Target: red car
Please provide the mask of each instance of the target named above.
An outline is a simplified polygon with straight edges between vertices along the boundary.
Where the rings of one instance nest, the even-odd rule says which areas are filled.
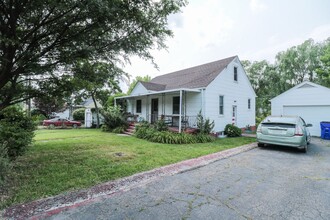
[[[80,127],[81,126],[81,122],[77,121],[73,121],[65,119],[57,118],[52,118],[54,119],[44,120],[43,122],[43,126],[55,127],[62,126],[62,127],[65,126],[72,126],[74,128]]]

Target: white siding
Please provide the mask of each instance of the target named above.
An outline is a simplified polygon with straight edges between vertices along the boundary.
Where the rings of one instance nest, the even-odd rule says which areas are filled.
[[[320,121],[330,121],[330,89],[309,82],[305,82],[297,86],[278,96],[271,100],[271,115],[297,115],[301,117],[308,123],[314,124],[309,130],[313,136],[320,136],[321,133],[320,128]]]
[[[144,94],[148,92],[148,90],[139,82],[138,82],[132,91],[130,95],[135,95]]]
[[[293,88],[271,100],[271,111],[272,115],[280,115],[284,114],[283,110],[283,106],[303,106],[310,105],[315,106],[326,105],[330,105],[330,89],[326,89],[321,87],[316,86],[312,87],[304,87],[300,88],[299,86],[294,88]]]
[[[195,93],[193,92],[189,93],[189,91],[186,95],[186,115],[191,116],[196,116],[201,108],[201,106],[200,93]],[[180,93],[178,92],[176,93],[165,94],[164,98],[165,104],[164,110],[163,112],[162,101],[161,103],[162,98],[160,95],[159,99],[159,114],[170,115],[174,114],[173,113],[173,97],[178,96],[180,96]]]
[[[313,125],[312,127],[308,128],[312,136],[320,136],[321,134],[320,122],[323,121],[330,121],[330,106],[284,106],[283,109],[285,115],[297,115],[301,117],[305,120],[306,123],[309,123]]]
[[[234,61],[229,64],[227,68],[222,71],[210,85],[206,88],[205,93],[205,116],[209,118],[215,122],[214,131],[223,131],[225,126],[232,123],[232,108],[235,104],[237,107],[237,117],[236,126],[243,128],[248,125],[253,126],[255,125],[255,94],[247,77],[243,68],[239,62],[234,62]],[[220,94],[224,96],[224,115],[219,115],[219,98]],[[238,80],[236,83],[234,80],[234,67],[238,67]],[[248,109],[248,99],[251,99],[251,109]]]
[[[163,96],[162,94],[137,97],[128,99],[126,111],[136,115],[138,115],[144,119],[147,119],[147,111],[149,115],[150,113],[151,115],[151,99],[158,98],[158,115],[173,115],[173,97],[177,96],[181,96],[180,95],[179,91],[174,93],[168,93]],[[201,93],[193,92],[188,92],[185,96],[186,100],[186,114],[187,116],[191,116],[192,120],[196,119],[197,114],[201,110],[202,106],[201,99]],[[137,113],[136,110],[136,100],[141,100],[142,104],[141,111],[141,113]],[[164,107],[163,104],[163,100],[164,102]],[[148,107],[148,112],[147,110]]]

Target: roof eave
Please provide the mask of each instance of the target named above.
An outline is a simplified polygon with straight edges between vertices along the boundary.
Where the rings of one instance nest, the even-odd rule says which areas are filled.
[[[196,89],[182,88],[178,88],[180,89],[175,89],[159,91],[149,91],[148,93],[144,93],[135,95],[131,95],[127,96],[116,97],[115,100],[119,99],[123,99],[139,97],[143,96],[156,95],[166,93],[171,93],[183,91],[191,92],[195,92],[197,93],[201,92],[201,89],[203,88]]]

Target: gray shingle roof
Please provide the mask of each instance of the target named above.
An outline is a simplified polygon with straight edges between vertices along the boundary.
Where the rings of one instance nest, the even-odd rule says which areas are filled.
[[[182,70],[170,73],[153,78],[148,84],[143,84],[148,90],[157,91],[184,88],[202,88],[207,86],[219,75],[222,70],[226,68],[229,63],[234,60],[238,56],[231,57],[209,63],[197,66]],[[158,90],[149,89],[147,88],[153,88]]]
[[[166,89],[166,85],[153,83],[151,82],[146,82],[140,81],[140,82],[147,90],[156,91],[161,91]]]

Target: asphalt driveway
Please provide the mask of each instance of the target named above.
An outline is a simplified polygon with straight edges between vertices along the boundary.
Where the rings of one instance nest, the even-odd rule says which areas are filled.
[[[142,186],[101,199],[87,204],[72,208],[51,216],[47,219],[330,219],[330,141],[314,139],[307,154],[287,148],[270,147],[254,149],[232,157],[218,161],[203,167],[171,176],[167,176]]]

